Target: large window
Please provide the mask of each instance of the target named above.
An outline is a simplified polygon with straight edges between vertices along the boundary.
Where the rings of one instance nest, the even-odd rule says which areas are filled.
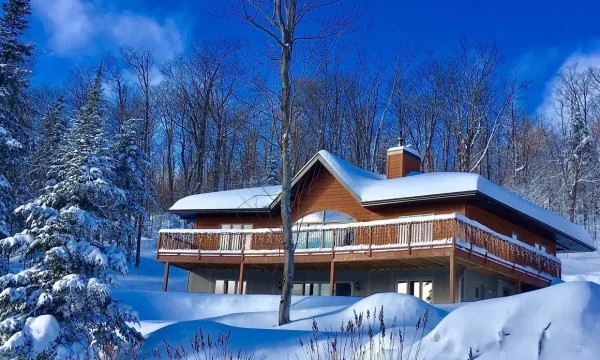
[[[430,280],[413,280],[409,281],[398,281],[397,286],[397,292],[404,294],[409,294],[419,298],[427,302],[431,302],[433,293],[433,282]]]
[[[346,214],[332,210],[321,210],[304,216],[295,222],[294,239],[297,249],[318,248],[331,248],[334,241],[336,247],[355,245],[355,231],[353,228],[339,229],[335,232],[331,230],[317,231],[313,228],[328,224],[342,224],[356,222],[353,218]]]
[[[215,283],[214,294],[237,294],[239,289],[238,285],[239,283],[238,281],[230,280],[216,280]],[[244,281],[243,286],[243,294],[247,293],[246,292],[246,286],[248,282]]]
[[[330,284],[323,282],[307,282],[305,283],[299,282],[293,284],[292,295],[317,296],[330,296]]]
[[[350,223],[355,221],[352,217],[346,214],[337,211],[331,210],[323,210],[314,212],[304,216],[296,221],[295,225],[304,227],[305,226],[312,226],[325,224],[340,223]]]

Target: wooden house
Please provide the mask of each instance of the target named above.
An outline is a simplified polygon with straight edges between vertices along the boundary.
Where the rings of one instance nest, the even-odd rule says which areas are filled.
[[[294,177],[292,185],[292,217],[294,222],[295,260],[294,295],[366,296],[373,293],[395,291],[411,294],[433,303],[469,301],[509,295],[550,285],[554,277],[561,276],[561,264],[556,253],[595,251],[593,239],[583,228],[508,191],[477,174],[444,172],[420,173],[421,157],[411,146],[388,149],[386,175],[377,174],[360,169],[325,151],[320,151]],[[279,294],[281,290],[283,255],[280,210],[280,185],[192,195],[177,201],[169,211],[194,222],[194,229],[163,229],[158,235],[157,260],[166,264],[164,290],[167,286],[170,265],[189,270],[188,292]]]

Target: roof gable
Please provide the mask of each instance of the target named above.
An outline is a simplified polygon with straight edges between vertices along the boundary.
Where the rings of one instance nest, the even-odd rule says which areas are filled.
[[[480,175],[471,173],[442,172],[434,173],[418,173],[396,179],[386,179],[385,176],[358,168],[326,151],[323,150],[314,155],[292,180],[292,189],[296,188],[317,164],[326,168],[360,205],[367,207],[388,204],[473,195],[481,195],[531,219],[552,230],[562,237],[572,239],[582,248],[595,249],[593,240],[586,230],[563,217],[540,207],[525,199],[497,185]],[[169,210],[177,212],[269,211],[279,204],[281,196],[281,185],[193,195],[180,200]]]

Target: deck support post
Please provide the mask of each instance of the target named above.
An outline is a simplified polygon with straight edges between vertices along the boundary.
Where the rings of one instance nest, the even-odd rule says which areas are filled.
[[[449,264],[450,269],[449,274],[450,272],[449,285],[449,295],[450,297],[449,302],[451,303],[455,303],[455,258],[454,251],[452,251],[450,255],[450,259]]]
[[[244,292],[244,262],[242,261],[240,265],[240,269],[238,285],[238,294],[243,294]]]
[[[330,296],[334,296],[335,290],[334,285],[335,287],[335,265],[334,261],[331,261],[330,268]]]
[[[170,267],[170,262],[167,261],[165,265],[164,279],[163,282],[163,291],[165,291],[166,292],[168,288],[168,283]]]
[[[516,279],[515,282],[515,290],[516,294],[520,294],[521,292],[521,281],[520,279]]]

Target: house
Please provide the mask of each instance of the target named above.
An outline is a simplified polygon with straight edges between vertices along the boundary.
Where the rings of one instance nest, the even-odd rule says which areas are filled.
[[[294,178],[292,184],[292,217],[294,224],[293,238],[296,244],[293,294],[300,295],[366,296],[373,293],[395,291],[411,294],[433,303],[471,301],[514,294],[550,285],[554,277],[561,277],[561,264],[556,253],[595,251],[593,239],[583,228],[508,191],[477,174],[444,172],[420,173],[421,157],[410,145],[388,149],[386,175],[379,175],[356,167],[326,151],[318,152]],[[280,210],[280,185],[192,195],[177,201],[169,211],[194,222],[194,229],[164,229],[158,235],[157,260],[166,264],[164,290],[168,289],[168,268],[175,266],[189,271],[188,292],[279,294],[281,290],[283,255]]]

